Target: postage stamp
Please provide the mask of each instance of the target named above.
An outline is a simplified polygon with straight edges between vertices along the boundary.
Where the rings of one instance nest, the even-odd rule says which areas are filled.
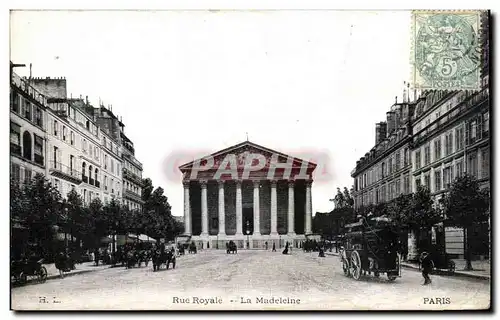
[[[412,11],[412,43],[413,49],[411,53],[413,80],[414,87],[420,89],[445,90],[474,90],[480,88],[480,71],[481,57],[480,34],[481,30],[480,17],[480,11]]]

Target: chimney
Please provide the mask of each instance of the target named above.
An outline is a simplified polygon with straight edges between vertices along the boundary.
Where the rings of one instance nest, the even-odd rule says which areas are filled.
[[[88,94],[86,97],[86,104],[88,105],[89,104],[88,99]]]
[[[406,81],[405,80],[403,87],[403,103],[407,103],[409,99],[408,98],[408,94],[406,85]]]
[[[395,112],[391,111],[389,111],[386,113],[387,117],[387,136],[389,136],[395,129]]]
[[[375,143],[376,145],[383,141],[386,137],[387,133],[387,123],[385,122],[378,122],[380,123],[376,123],[376,141]]]

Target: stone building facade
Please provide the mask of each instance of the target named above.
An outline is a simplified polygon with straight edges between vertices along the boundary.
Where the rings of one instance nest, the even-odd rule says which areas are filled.
[[[96,108],[89,103],[87,98],[67,98],[67,83],[65,78],[22,78],[11,71],[10,96],[10,131],[11,177],[21,183],[31,180],[36,173],[43,174],[60,192],[64,198],[73,188],[79,192],[86,204],[97,198],[106,203],[113,198],[127,205],[132,209],[142,210],[142,165],[134,156],[133,143],[124,135],[124,125],[111,111],[102,105]],[[127,173],[134,164],[133,176]],[[135,187],[129,186],[131,181]]]
[[[185,233],[198,243],[200,247],[223,248],[228,241],[233,240],[241,248],[265,248],[266,241],[270,249],[273,243],[278,247],[284,245],[286,241],[296,246],[312,232],[312,173],[316,165],[269,149],[247,141],[186,164],[179,168],[183,174],[184,198],[184,215]]]

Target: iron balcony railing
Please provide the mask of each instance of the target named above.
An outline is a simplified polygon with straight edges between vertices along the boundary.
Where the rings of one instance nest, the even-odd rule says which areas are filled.
[[[50,171],[55,173],[56,172],[72,178],[76,180],[81,181],[81,176],[80,172],[68,166],[64,165],[60,162],[56,161],[51,161],[50,164]]]

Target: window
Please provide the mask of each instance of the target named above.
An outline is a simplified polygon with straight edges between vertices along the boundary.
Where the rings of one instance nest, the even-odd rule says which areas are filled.
[[[93,147],[89,142],[89,154],[92,159],[93,153]]]
[[[23,135],[23,156],[25,159],[32,160],[32,139],[31,134],[27,131],[25,131]]]
[[[421,153],[419,149],[417,152],[416,150],[415,157],[415,165],[416,169],[420,169],[421,165]]]
[[[399,178],[397,181],[396,179],[395,188],[395,197],[398,197],[401,193],[401,182]]]
[[[476,138],[477,136],[477,121],[474,119],[471,123],[471,138],[472,140]]]
[[[87,142],[84,138],[83,140],[82,146],[83,148],[83,152],[86,153],[87,153]]]
[[[53,154],[54,168],[57,168],[57,166],[56,166],[59,161],[58,160],[58,156],[59,152],[58,147],[54,146],[53,149]]]
[[[456,175],[457,177],[461,177],[463,175],[464,171],[463,164],[462,160],[461,160],[456,163]]]
[[[404,177],[404,186],[403,184],[404,191],[403,189],[404,194],[408,194],[410,191],[410,182],[409,177],[410,176],[406,175]]]
[[[397,152],[395,156],[395,169],[396,171],[400,169],[400,163],[401,161],[400,152]]]
[[[447,134],[446,133],[445,140],[445,156],[447,156],[451,154],[453,152],[452,147],[452,132],[451,132]]]
[[[86,126],[85,124],[86,129],[90,131],[90,124],[89,120],[86,120]]]
[[[42,127],[43,123],[42,118],[42,111],[39,107],[35,107],[35,124],[40,127]]]
[[[19,113],[19,96],[17,92],[13,91],[12,90],[10,95],[11,101],[11,108],[14,112]]]
[[[106,169],[107,171],[108,158],[107,154],[106,156],[105,154],[104,163],[104,169]]]
[[[388,174],[390,174],[392,173],[393,166],[392,164],[393,164],[392,158],[393,157],[389,158],[388,163],[388,168],[387,166]]]
[[[11,152],[18,155],[21,155],[20,138],[21,127],[15,123],[11,122],[10,125],[10,134]]]
[[[73,177],[74,174],[73,169],[74,171],[75,163],[74,159],[75,159],[73,155],[70,155],[70,164],[69,162],[70,168],[70,173]]]
[[[443,187],[448,189],[453,180],[453,174],[452,167],[447,167],[443,169]]]
[[[424,176],[424,186],[428,189],[430,190],[430,176],[431,175],[427,174],[425,175]]]
[[[94,151],[95,159],[98,160],[99,160],[99,155],[97,147],[94,147]]]
[[[382,168],[381,166],[382,170],[381,168],[382,174],[382,178],[386,177],[385,176],[385,162],[382,162]]]
[[[12,163],[11,170],[11,177],[14,181],[19,183],[20,181],[20,166],[17,164]]]
[[[111,186],[110,184],[111,189],[111,193],[114,193],[114,180],[115,179],[111,178],[111,183],[110,181]]]
[[[404,166],[407,166],[409,163],[409,150],[410,149],[406,148],[404,150]]]
[[[56,189],[60,192],[62,191],[61,188],[60,181],[58,179],[54,179],[54,185]]]
[[[106,148],[107,146],[107,141],[106,137],[103,137],[103,144]]]
[[[62,131],[62,135],[63,141],[66,141],[67,129],[65,126],[63,126]]]
[[[70,139],[71,145],[74,145],[75,140],[75,136],[73,131],[71,131],[70,134]]]
[[[439,111],[435,113],[435,117],[437,120],[440,116],[440,111]]]
[[[441,190],[441,170],[437,170],[434,172],[435,186],[435,190],[436,192],[440,190]]]
[[[28,101],[25,99],[23,99],[24,103],[23,104],[23,110],[22,114],[24,117],[30,121],[32,121],[32,115],[31,117],[32,109],[32,104]]]
[[[467,172],[472,175],[476,177],[478,176],[478,167],[477,154],[470,154],[468,158],[467,168]]]
[[[458,151],[463,149],[464,147],[464,128],[462,127],[460,127],[455,130],[455,143],[457,150]]]
[[[483,114],[483,132],[485,137],[487,137],[489,130],[489,111],[487,111],[487,112]]]
[[[426,145],[424,148],[424,165],[428,165],[430,162],[430,145]]]
[[[28,184],[28,182],[29,184],[32,178],[32,171],[29,169],[25,168],[24,171],[24,183]]]
[[[107,192],[108,188],[108,181],[107,176],[104,176],[104,190],[106,190]]]
[[[434,161],[436,161],[440,159],[441,157],[441,138],[437,138],[434,142]]]
[[[482,152],[481,171],[481,178],[489,178],[490,168],[489,162],[490,164],[490,159],[489,148],[484,148],[483,150],[482,148]]]
[[[58,122],[56,121],[54,121],[53,128],[53,134],[54,136],[58,136]]]
[[[111,161],[111,172],[115,173],[113,172],[115,172],[114,169],[114,160],[113,159],[109,160]],[[365,179],[366,181],[366,177],[365,175]]]
[[[43,138],[39,136],[35,135],[34,136],[34,159],[35,163],[42,165],[44,165],[43,146]]]

